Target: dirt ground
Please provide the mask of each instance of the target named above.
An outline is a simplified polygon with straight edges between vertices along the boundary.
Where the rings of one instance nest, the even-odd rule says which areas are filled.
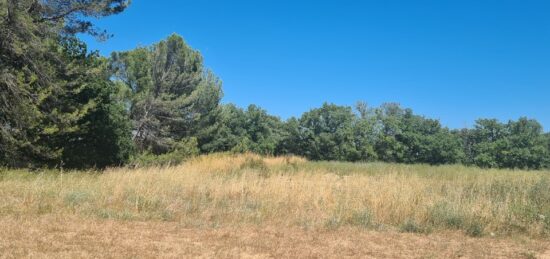
[[[270,227],[237,229],[233,228],[187,228],[177,223],[120,221],[106,220],[84,220],[75,218],[44,217],[27,219],[0,218],[0,258],[160,258],[186,258],[190,257],[209,258],[404,258],[550,258],[550,242],[516,238],[472,238],[456,232],[434,233],[428,235],[400,233],[391,231],[371,231],[356,229],[349,229],[310,231],[297,228],[280,228]]]

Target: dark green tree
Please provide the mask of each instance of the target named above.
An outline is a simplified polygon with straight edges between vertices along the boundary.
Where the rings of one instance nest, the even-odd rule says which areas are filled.
[[[96,37],[101,40],[111,37],[106,31],[98,28],[86,17],[98,18],[120,13],[126,9],[130,3],[130,0],[48,0],[44,1],[38,0],[7,0],[14,1],[26,2],[29,9],[40,13],[40,17],[34,20],[38,23],[46,24],[49,29],[58,29],[62,34],[74,35],[78,33],[86,33]]]
[[[354,126],[356,122],[356,117],[351,108],[326,103],[320,108],[312,110],[303,114],[299,121],[299,134],[301,154],[313,160],[331,160],[356,161],[361,159],[361,152],[358,151],[355,140]]]
[[[476,165],[483,167],[500,167],[500,161],[503,161],[501,150],[505,148],[507,144],[505,139],[508,134],[504,125],[499,122],[495,119],[481,119],[476,121],[474,128],[471,133],[471,137],[472,144],[470,144],[472,148],[472,157],[470,160]]]
[[[208,153],[217,152],[224,152],[232,150],[247,138],[247,130],[245,125],[246,119],[244,111],[232,104],[227,104],[225,105],[220,105],[215,115],[215,119],[213,125],[207,129],[209,131],[201,131],[199,139],[199,144],[202,152]]]
[[[281,138],[278,145],[276,150],[276,154],[281,155],[288,155],[286,154],[295,155],[303,155],[306,147],[303,146],[305,142],[301,133],[300,122],[297,118],[291,117],[281,125]]]
[[[260,154],[271,155],[276,154],[282,137],[282,123],[279,118],[270,115],[264,110],[255,105],[250,105],[245,111],[231,104],[221,106],[217,116],[217,120],[210,134],[205,134],[206,137],[200,138],[201,145],[201,149],[206,152],[218,152],[222,151],[245,152],[252,152]]]
[[[178,142],[186,140],[199,134],[204,128],[209,127],[222,95],[221,88],[221,82],[211,72],[204,69],[202,57],[199,52],[192,49],[184,42],[183,38],[177,35],[173,35],[151,47],[141,48],[127,52],[113,53],[111,66],[116,80],[126,85],[128,90],[128,101],[130,105],[130,115],[133,122],[133,138],[139,150],[143,151],[148,150],[156,154],[160,154],[172,151]]]
[[[506,126],[510,135],[506,139],[506,148],[502,152],[502,160],[499,165],[502,167],[513,168],[536,169],[542,168],[546,163],[549,154],[548,152],[546,139],[543,134],[542,126],[536,121],[522,117],[517,121],[510,121]]]
[[[249,141],[249,150],[255,153],[271,155],[275,154],[278,145],[281,140],[282,123],[279,118],[268,114],[265,110],[255,105],[250,105],[245,112],[245,126],[247,133],[247,137]]]
[[[378,157],[374,148],[376,144],[377,138],[377,132],[378,128],[376,122],[376,114],[374,109],[369,108],[366,102],[358,102],[356,105],[356,110],[359,116],[354,126],[354,135],[355,145],[359,154],[360,160],[365,161],[375,161]]]
[[[537,121],[525,118],[521,118],[517,121],[510,121],[506,124],[501,123],[494,119],[481,119],[477,121],[474,129],[462,134],[466,149],[465,153],[469,154],[469,161],[478,166],[485,167],[508,168],[538,169],[545,166],[548,156],[547,142],[543,134],[542,127]]]
[[[121,99],[119,90],[113,82],[108,79],[110,75],[107,69],[108,61],[104,58],[99,57],[97,53],[87,54],[85,45],[74,38],[69,38],[62,44],[67,50],[66,61],[79,64],[73,66],[73,72],[67,74],[66,81],[77,87],[78,91],[72,91],[70,95],[65,95],[59,101],[58,108],[87,106],[88,110],[77,122],[78,127],[57,135],[55,143],[56,147],[62,151],[61,158],[64,166],[75,168],[88,168],[92,167],[101,168],[108,166],[122,165],[128,160],[133,150],[133,144],[131,140],[131,124]]]
[[[428,119],[422,116],[415,115],[410,109],[402,109],[398,104],[383,104],[377,111],[379,126],[381,130],[377,139],[376,148],[378,155],[383,161],[409,163],[449,164],[461,162],[464,156],[462,145],[460,138],[450,132],[447,128],[443,128],[438,120]]]
[[[0,163],[9,166],[23,166],[59,163],[64,148],[55,142],[62,136],[79,130],[79,121],[97,106],[93,101],[86,103],[75,101],[71,103],[63,103],[83,89],[66,79],[78,77],[81,70],[79,61],[66,59],[73,56],[72,49],[63,44],[72,38],[75,33],[89,33],[104,39],[106,34],[98,31],[91,22],[84,20],[88,17],[97,18],[121,12],[127,5],[127,1],[111,0],[80,1],[76,0],[52,1],[24,0],[1,0],[0,6],[0,68]]]
[[[402,133],[402,122],[406,111],[401,108],[398,104],[392,103],[387,103],[376,109],[377,128],[378,128],[376,137],[375,150],[379,159],[388,162],[404,162],[405,158],[405,151],[406,147],[397,139]]]
[[[447,164],[460,162],[463,156],[460,139],[451,134],[449,130],[442,127],[438,120],[429,119],[413,114],[410,111],[405,114],[402,126],[402,134],[398,135],[398,139],[406,148],[404,163],[411,163]]]

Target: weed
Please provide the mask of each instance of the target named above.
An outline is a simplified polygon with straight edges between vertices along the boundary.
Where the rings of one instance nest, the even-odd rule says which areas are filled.
[[[440,202],[431,208],[429,214],[430,218],[430,222],[435,226],[443,227],[444,228],[459,229],[463,227],[464,223],[464,216],[460,213],[454,208],[446,202]]]
[[[91,195],[86,191],[77,190],[71,192],[66,195],[65,196],[64,200],[65,204],[66,204],[72,208],[74,208],[89,200]]]
[[[330,216],[325,222],[325,227],[328,229],[336,229],[340,227],[343,223],[342,219],[338,216]]]
[[[400,227],[401,232],[412,233],[430,233],[431,231],[431,229],[427,227],[419,225],[415,220],[408,218]]]
[[[466,234],[472,237],[481,237],[484,233],[484,226],[481,222],[475,221],[469,223],[465,230]]]
[[[268,169],[268,167],[264,161],[260,158],[251,157],[247,157],[244,162],[241,166],[240,169],[254,169],[260,171],[267,171]]]
[[[354,212],[350,218],[348,222],[352,225],[358,226],[365,227],[365,228],[370,227],[373,221],[372,217],[373,217],[371,212],[367,209],[362,209],[364,210]]]

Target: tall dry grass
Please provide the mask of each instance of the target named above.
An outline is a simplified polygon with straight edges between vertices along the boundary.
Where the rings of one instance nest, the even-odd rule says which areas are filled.
[[[106,218],[121,220],[155,220],[176,221],[190,227],[209,227],[257,225],[295,226],[311,229],[352,226],[376,229],[395,229],[412,232],[426,232],[447,229],[461,230],[473,236],[488,234],[507,235],[520,233],[536,237],[550,237],[550,171],[486,170],[461,166],[400,165],[379,163],[360,164],[328,162],[309,162],[297,157],[262,157],[250,154],[240,155],[215,154],[196,158],[179,166],[130,169],[126,168],[109,169],[103,172],[46,172],[36,173],[4,170],[0,172],[0,216],[21,217],[32,217],[43,214],[76,215],[80,217]]]

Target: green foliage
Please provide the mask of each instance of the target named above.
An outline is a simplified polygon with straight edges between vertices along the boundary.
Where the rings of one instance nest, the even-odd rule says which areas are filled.
[[[202,57],[199,52],[190,48],[179,35],[173,35],[168,38],[150,47],[140,48],[127,52],[113,53],[111,60],[111,67],[117,81],[126,85],[129,90],[127,99],[130,105],[130,114],[133,124],[134,141],[141,152],[147,150],[157,154],[161,154],[169,152],[177,141],[197,135],[209,127],[221,97],[221,83],[212,73],[204,69]]]
[[[506,124],[501,123],[496,120],[489,120],[485,119],[477,121],[474,129],[470,130],[465,130],[462,136],[465,143],[465,149],[469,151],[469,162],[482,167],[514,168],[531,169],[538,169],[547,166],[547,162],[550,155],[548,147],[548,141],[543,134],[542,127],[537,121],[525,118],[521,118],[517,121],[510,121]]]
[[[82,71],[78,78],[72,78],[71,82],[79,87],[73,94],[64,97],[62,101],[63,105],[88,108],[87,112],[77,120],[75,129],[62,134],[57,134],[57,144],[62,151],[60,158],[64,166],[72,168],[88,168],[92,167],[103,168],[107,166],[116,166],[124,164],[129,158],[133,150],[131,139],[131,126],[126,112],[118,97],[118,89],[108,78],[106,70],[106,60],[98,57],[97,54],[86,55],[84,47],[80,51],[71,50],[72,55],[68,60],[76,60],[80,59]],[[71,39],[71,44],[79,44],[77,40]]]
[[[361,158],[354,139],[354,127],[356,122],[356,118],[350,107],[343,107],[332,104],[325,103],[321,108],[312,110],[303,114],[299,121],[299,140],[302,142],[300,148],[302,149],[300,154],[315,160],[342,160],[357,161]]]
[[[464,157],[460,137],[440,125],[439,121],[427,119],[413,114],[410,109],[402,109],[398,104],[385,104],[376,109],[369,109],[363,102],[357,105],[358,116],[352,112],[351,108],[327,104],[318,109],[314,109],[304,114],[298,121],[290,119],[285,126],[286,133],[282,140],[282,150],[307,157],[316,160],[332,160],[365,161],[380,160],[390,162],[442,164],[455,163],[461,162]]]
[[[485,228],[483,224],[477,221],[473,221],[468,224],[466,230],[465,229],[466,234],[472,237],[481,237],[484,233],[484,228]]]
[[[130,165],[138,167],[139,166],[163,166],[176,165],[181,163],[187,159],[195,156],[199,154],[198,142],[196,138],[188,138],[177,142],[173,144],[173,150],[163,154],[158,155],[147,151],[143,152],[132,158]]]
[[[298,119],[293,117],[284,122],[281,126],[281,134],[276,153],[280,155],[283,154],[302,155],[303,150],[300,132],[300,123]]]
[[[356,147],[359,154],[360,160],[365,161],[373,161],[378,159],[378,155],[375,150],[375,148],[377,137],[377,130],[376,117],[373,110],[368,108],[365,102],[357,102],[356,109],[359,114],[359,117],[356,122],[354,126],[354,138]]]
[[[360,226],[366,228],[371,227],[374,221],[373,216],[370,210],[366,209],[363,210],[354,212],[348,220],[349,225]]]
[[[460,139],[454,135],[447,129],[442,127],[438,120],[427,119],[421,116],[416,115],[409,109],[402,109],[398,104],[385,104],[376,110],[378,124],[381,130],[377,139],[376,146],[377,151],[381,160],[391,162],[417,163],[440,164],[459,163],[463,157],[463,153]]]
[[[253,169],[261,171],[266,171],[269,169],[266,163],[261,159],[256,158],[252,157],[247,157],[245,161],[241,166],[241,169]]]
[[[64,201],[69,207],[74,208],[90,200],[91,195],[89,192],[83,191],[74,191],[65,195]]]
[[[400,227],[401,232],[412,233],[425,233],[423,234],[429,233],[432,231],[429,227],[421,225],[414,220],[412,219],[407,219]]]
[[[378,108],[369,109],[364,102],[357,105],[357,115],[348,107],[325,103],[322,107],[305,113],[299,119],[291,118],[283,122],[255,106],[251,106],[245,111],[232,105],[222,105],[216,114],[213,130],[201,137],[200,145],[203,152],[231,151],[236,152],[252,152],[264,154],[291,154],[303,156],[313,160],[370,161],[380,160],[388,162],[407,163],[444,164],[464,163],[487,167],[527,168],[536,169],[543,167],[549,163],[548,136],[542,134],[542,127],[535,121],[522,118],[517,122],[512,121],[507,124],[501,124],[494,120],[479,120],[474,130],[451,131],[441,126],[439,121],[416,115],[409,109],[404,109],[396,104],[385,104]]]
[[[250,140],[249,151],[256,153],[271,155],[275,153],[278,144],[280,140],[280,129],[282,124],[279,118],[270,115],[264,110],[255,105],[250,105],[245,113],[245,124],[244,124],[247,134],[248,139]]]
[[[84,20],[87,16],[97,18],[122,12],[129,2],[121,0],[63,1],[5,0],[0,6],[0,76],[0,164],[15,167],[29,166],[62,165],[65,159],[73,161],[68,164],[86,167],[119,164],[123,162],[127,148],[113,145],[123,144],[125,136],[129,134],[123,123],[124,111],[118,113],[110,101],[110,80],[104,72],[104,62],[94,54],[87,54],[86,46],[74,37],[75,33],[88,33],[102,38],[106,35],[95,30],[92,23]],[[77,148],[78,144],[90,143],[92,137],[107,139],[105,143]],[[90,123],[103,123],[104,130],[96,135]],[[77,160],[73,159],[77,154],[81,155]],[[114,148],[110,151],[98,150]],[[90,157],[82,156],[89,153]],[[92,148],[84,152],[85,148]]]
[[[550,187],[550,182],[547,178],[542,178],[533,185],[529,190],[529,199],[528,204],[523,204],[532,208],[527,211],[530,211],[536,213],[533,218],[540,220],[544,220],[548,229],[550,229]]]
[[[437,204],[431,208],[430,213],[430,218],[429,220],[431,224],[445,228],[461,229],[464,226],[465,222],[464,216],[455,208],[453,208],[450,204],[442,202]]]
[[[244,126],[245,122],[245,115],[243,110],[232,104],[225,105],[220,105],[215,112],[215,119],[212,127],[207,131],[201,131],[199,137],[201,151],[206,153],[230,151],[243,142],[247,133]]]
[[[260,154],[271,155],[276,153],[283,134],[282,123],[279,118],[270,115],[264,110],[254,105],[250,105],[246,111],[243,110],[231,104],[221,106],[215,115],[216,120],[210,131],[206,134],[201,134],[201,149],[205,152],[217,152],[230,151],[239,153],[252,152]]]

